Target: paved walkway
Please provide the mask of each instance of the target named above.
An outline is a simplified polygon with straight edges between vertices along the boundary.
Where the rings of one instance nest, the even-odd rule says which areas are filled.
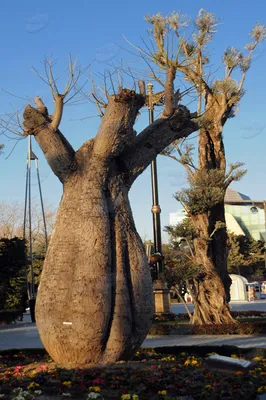
[[[167,336],[148,336],[141,347],[154,347],[177,346],[210,346],[214,345],[219,346],[225,345],[236,346],[242,348],[266,348],[266,336],[240,335],[206,335],[202,336],[196,335],[178,335],[174,336],[171,335]],[[0,327],[0,350],[26,348],[42,348],[44,347],[41,341],[35,324],[29,324],[13,325],[6,327]]]

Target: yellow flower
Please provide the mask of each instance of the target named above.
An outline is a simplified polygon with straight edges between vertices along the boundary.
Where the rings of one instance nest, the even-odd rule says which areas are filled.
[[[205,386],[205,389],[212,389],[212,386],[209,384]]]
[[[36,376],[37,372],[34,370],[30,371],[29,371],[27,375],[28,377],[33,378]]]
[[[38,388],[39,388],[39,384],[35,382],[31,382],[27,387],[28,390],[34,390]]]
[[[124,394],[121,396],[121,400],[130,400],[131,399],[131,395],[129,394]]]
[[[255,361],[260,361],[263,359],[261,357],[257,356],[252,359]]]
[[[89,386],[89,391],[92,392],[100,392],[101,390],[102,389],[98,386],[91,386],[90,388]]]
[[[165,390],[161,390],[163,391],[158,391],[158,395],[162,395],[163,396],[167,395],[167,391]]]
[[[72,382],[70,381],[64,381],[63,384],[65,387],[70,388],[72,386]]]
[[[235,354],[233,354],[232,353],[231,358],[233,358],[237,359],[239,357]]]
[[[132,395],[132,400],[139,400],[139,396],[135,394]]]

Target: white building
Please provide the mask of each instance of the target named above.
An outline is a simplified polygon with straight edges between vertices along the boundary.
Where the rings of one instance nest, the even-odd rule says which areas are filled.
[[[228,231],[229,231],[237,235],[243,235],[256,240],[261,240],[266,242],[266,201],[262,200],[253,200],[249,197],[228,187],[225,196],[225,218]],[[170,226],[174,226],[183,221],[186,216],[186,210],[182,209],[174,213],[169,213],[169,222]]]
[[[232,278],[232,283],[230,287],[230,293],[231,301],[244,301],[248,300],[248,295],[247,286],[248,282],[246,278],[242,276],[234,274],[230,274],[231,280]]]
[[[184,209],[182,209],[176,212],[172,213],[169,214],[169,225],[171,226],[175,226],[183,221],[186,217],[186,213]]]

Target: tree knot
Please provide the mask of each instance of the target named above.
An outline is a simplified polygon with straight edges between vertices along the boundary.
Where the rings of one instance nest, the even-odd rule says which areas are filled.
[[[171,129],[175,131],[178,130],[182,129],[182,127],[186,126],[190,120],[191,124],[193,123],[192,120],[190,112],[187,108],[186,106],[180,105],[175,109],[175,110],[172,116],[170,118],[169,116],[169,121]]]
[[[32,134],[36,135],[37,134],[43,129],[51,122],[48,116],[37,110],[33,107],[29,105],[25,108],[25,110],[23,115],[24,119],[23,123],[24,129],[24,134],[27,135]]]
[[[121,89],[119,93],[115,95],[114,101],[118,103],[128,103],[132,102],[133,104],[135,103],[140,109],[145,103],[145,99],[143,95],[137,93],[133,90],[128,89],[124,88],[125,89]]]

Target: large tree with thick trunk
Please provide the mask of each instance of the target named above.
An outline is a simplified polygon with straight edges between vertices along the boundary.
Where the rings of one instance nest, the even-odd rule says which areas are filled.
[[[154,47],[148,54],[146,50],[139,49],[144,56],[162,68],[172,65],[176,68],[180,78],[191,84],[198,107],[199,124],[198,143],[198,162],[196,167],[191,152],[191,146],[184,146],[177,140],[163,153],[182,163],[187,170],[190,188],[177,196],[178,200],[182,202],[192,222],[197,233],[194,241],[194,248],[197,264],[201,266],[201,273],[199,279],[194,280],[194,310],[193,322],[201,324],[212,323],[224,323],[232,321],[228,305],[231,281],[227,271],[227,244],[228,240],[225,223],[224,202],[224,197],[226,189],[233,180],[240,179],[244,172],[237,169],[243,164],[237,163],[226,169],[226,160],[223,139],[223,127],[227,120],[235,114],[235,110],[243,94],[243,85],[247,72],[250,67],[252,56],[257,46],[266,36],[266,30],[264,26],[258,23],[253,29],[250,35],[252,40],[246,47],[246,55],[232,46],[224,52],[223,61],[225,68],[225,78],[215,80],[209,60],[207,45],[212,39],[217,27],[218,23],[213,14],[201,9],[195,21],[193,35],[189,30],[187,36],[184,29],[189,26],[187,18],[182,15],[175,13],[165,17],[160,14],[147,17],[147,21],[153,26]],[[173,52],[171,45],[174,39],[177,50]]]
[[[152,283],[148,263],[142,242],[136,230],[128,197],[129,190],[136,179],[159,153],[174,140],[184,137],[197,130],[197,126],[186,107],[175,104],[174,83],[176,68],[170,65],[166,73],[164,110],[158,119],[137,135],[134,129],[136,118],[146,100],[144,81],[139,83],[140,93],[123,88],[115,94],[109,95],[99,129],[95,137],[86,141],[76,152],[60,131],[59,126],[62,116],[66,93],[60,95],[54,82],[52,85],[55,104],[54,115],[48,115],[47,109],[40,98],[36,98],[36,108],[28,105],[24,112],[24,126],[26,135],[33,135],[40,146],[52,170],[63,185],[63,194],[43,268],[36,304],[36,318],[38,330],[45,347],[55,361],[65,366],[80,366],[84,364],[109,363],[130,358],[145,339],[150,326],[154,310],[153,305]]]

